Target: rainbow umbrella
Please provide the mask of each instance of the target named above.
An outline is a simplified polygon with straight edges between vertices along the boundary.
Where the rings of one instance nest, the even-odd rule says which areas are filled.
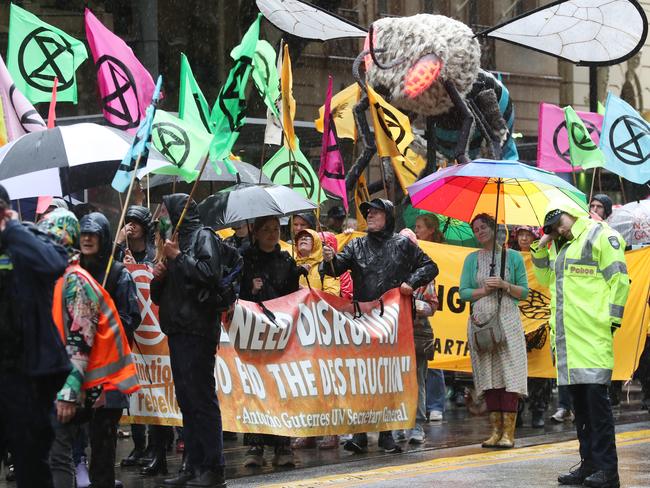
[[[549,201],[560,203],[569,199],[587,212],[586,197],[579,189],[550,172],[515,161],[499,161],[480,159],[469,163],[447,167],[416,182],[407,189],[414,207],[469,222],[478,214],[485,213],[495,216],[498,223],[513,225],[523,225],[542,226]]]
[[[587,213],[586,197],[582,192],[553,173],[515,161],[500,161],[481,159],[469,163],[447,167],[416,182],[407,189],[414,207],[469,222],[478,214],[485,213],[495,216],[498,223],[510,225],[522,225],[543,226],[545,214],[549,202],[559,203],[569,201],[575,203]],[[492,270],[494,271],[496,244],[496,233],[495,231],[492,261]]]

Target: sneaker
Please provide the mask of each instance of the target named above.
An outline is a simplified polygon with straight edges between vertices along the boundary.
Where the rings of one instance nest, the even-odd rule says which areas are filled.
[[[76,479],[76,484],[77,488],[87,488],[90,486],[90,482],[88,468],[86,462],[86,458],[82,456],[80,463],[76,465],[75,471]]]
[[[417,444],[419,445],[424,443],[425,441],[425,435],[424,431],[421,426],[416,426],[416,428],[412,429],[410,433],[409,444]]]
[[[395,441],[398,442],[406,442],[408,439],[405,430],[395,430],[397,431],[393,431],[393,436]]]
[[[557,409],[557,410],[551,417],[551,419],[558,423],[562,423],[572,418],[572,412],[571,412],[564,408],[561,407]]]
[[[278,466],[295,467],[295,457],[292,449],[288,447],[277,447],[275,451],[272,461],[272,466]]]
[[[245,467],[260,467],[264,466],[265,462],[264,457],[264,447],[260,446],[254,446],[249,448],[244,459],[244,463],[243,463]]]
[[[442,421],[443,417],[443,412],[437,410],[433,410],[430,412],[428,417],[429,421]]]
[[[363,433],[354,434],[351,439],[345,442],[344,447],[345,450],[358,454],[362,454],[367,452],[367,434]]]

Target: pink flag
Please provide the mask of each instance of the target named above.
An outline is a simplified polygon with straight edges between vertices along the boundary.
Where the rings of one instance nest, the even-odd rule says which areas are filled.
[[[561,107],[546,103],[540,103],[539,112],[539,120],[537,166],[548,171],[563,172],[580,171],[581,167],[572,167],[569,154],[569,142],[564,111]],[[598,146],[604,116],[596,113],[586,112],[576,112],[583,121],[589,131],[594,143]]]
[[[4,115],[4,119],[8,141],[12,141],[29,132],[33,132],[46,129],[46,125],[43,119],[27,99],[15,86],[12,78],[6,67],[4,60],[0,56],[0,94]]]
[[[87,39],[92,53],[96,68],[102,108],[105,118],[112,126],[135,133],[151,101],[155,85],[149,72],[145,69],[125,42],[106,28],[93,14],[90,10],[85,9],[85,26]]]
[[[324,106],[322,147],[321,154],[319,172],[319,178],[322,188],[335,195],[339,196],[342,200],[346,211],[348,210],[348,204],[345,177],[344,161],[340,152],[335,131],[335,126],[332,122],[331,117],[332,81],[332,77],[329,76],[327,93]]]

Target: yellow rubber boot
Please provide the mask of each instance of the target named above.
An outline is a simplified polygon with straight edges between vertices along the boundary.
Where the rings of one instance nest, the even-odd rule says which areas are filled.
[[[503,412],[503,429],[501,439],[497,442],[496,447],[503,448],[513,448],[515,444],[515,430],[516,424],[517,412]]]
[[[489,412],[489,419],[493,430],[491,436],[487,440],[482,443],[482,447],[496,447],[502,436],[503,430],[503,421],[502,412]]]

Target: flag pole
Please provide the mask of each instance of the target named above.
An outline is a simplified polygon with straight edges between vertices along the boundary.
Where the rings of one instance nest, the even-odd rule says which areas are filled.
[[[204,158],[198,175],[196,179],[190,192],[189,197],[186,202],[176,225],[174,231],[172,235],[172,240],[174,240],[183,221],[185,217],[190,204],[200,181],[202,175],[209,160],[209,149],[208,152]]]
[[[596,172],[598,171],[598,167],[593,169],[592,178],[590,192],[589,196],[588,205],[591,201],[593,196],[595,183],[596,177]]]
[[[105,287],[108,277],[109,272],[114,260],[114,256],[117,246],[117,234],[122,227],[125,219],[125,215],[127,210],[135,180],[142,156],[140,152],[136,160],[131,179],[124,204],[122,205],[122,209],[119,221],[118,221],[116,237],[113,241],[112,249],[105,270],[105,274],[102,283],[102,287]],[[121,199],[121,192],[120,194],[120,201]]]
[[[621,189],[623,201],[623,205],[627,203],[626,193],[625,192],[623,179],[620,175],[619,177],[620,187]]]

